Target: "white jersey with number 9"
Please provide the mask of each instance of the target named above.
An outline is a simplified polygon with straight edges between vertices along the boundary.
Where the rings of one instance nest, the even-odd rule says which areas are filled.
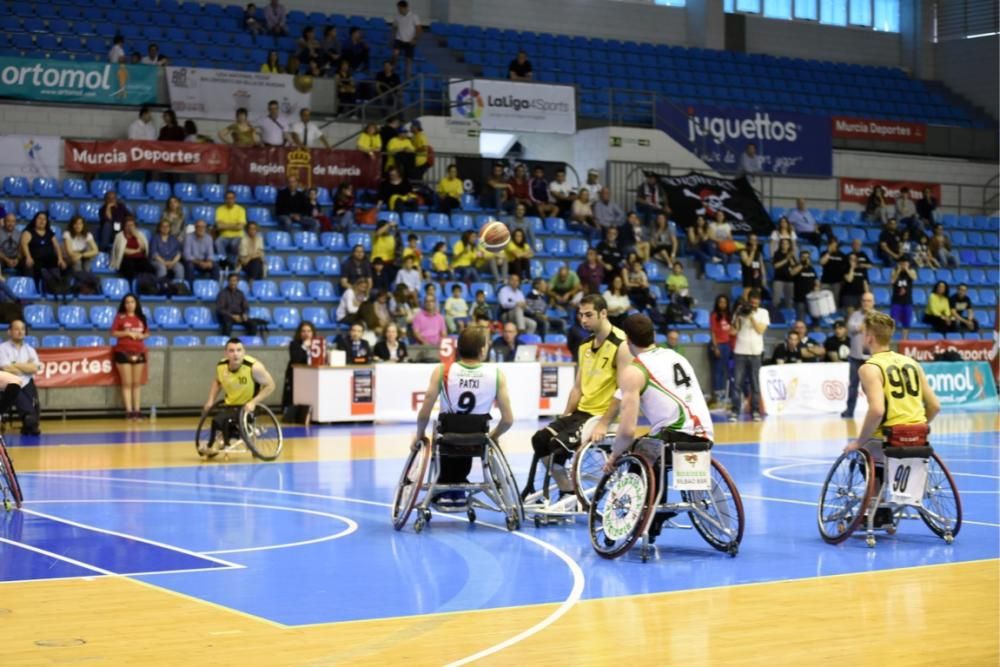
[[[482,364],[469,365],[459,361],[443,366],[441,377],[440,400],[440,411],[444,413],[475,414],[485,414],[490,413],[497,395],[499,370],[496,364]]]

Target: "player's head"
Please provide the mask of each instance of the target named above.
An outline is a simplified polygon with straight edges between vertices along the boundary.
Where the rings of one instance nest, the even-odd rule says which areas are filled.
[[[607,305],[603,297],[597,294],[588,294],[581,301],[578,310],[578,318],[580,323],[583,328],[590,332],[597,332],[607,320]]]
[[[874,351],[877,349],[883,349],[888,347],[894,332],[895,322],[889,315],[873,310],[865,313],[864,322],[864,338],[865,346]]]
[[[486,330],[480,327],[474,326],[472,327],[466,327],[459,335],[457,345],[457,352],[460,359],[471,361],[480,361],[485,357],[487,336],[485,334]]]
[[[622,325],[622,328],[626,335],[630,350],[634,356],[654,345],[655,335],[653,324],[650,318],[642,314],[633,314],[625,319]]]
[[[242,342],[239,338],[232,337],[227,342],[225,346],[225,351],[226,357],[229,362],[230,366],[237,366],[242,363],[245,355],[245,348]]]

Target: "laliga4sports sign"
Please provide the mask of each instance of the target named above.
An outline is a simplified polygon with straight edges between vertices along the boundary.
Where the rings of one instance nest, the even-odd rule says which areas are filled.
[[[564,86],[482,79],[462,80],[454,79],[449,84],[449,94],[452,116],[480,122],[481,129],[511,131],[574,134],[576,129],[575,89],[571,86]]]
[[[656,109],[656,126],[684,146],[700,159],[721,172],[733,172],[739,168],[740,158],[749,143],[755,143],[764,172],[779,175],[830,176],[832,172],[832,142],[830,121],[825,117],[768,110],[736,109],[696,106],[680,107],[666,100],[659,100]]]

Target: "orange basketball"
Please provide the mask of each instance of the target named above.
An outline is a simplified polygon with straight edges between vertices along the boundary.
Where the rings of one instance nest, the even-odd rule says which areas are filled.
[[[497,252],[503,250],[507,245],[511,238],[510,231],[504,223],[494,220],[485,223],[479,230],[479,236],[481,245],[487,250],[493,252]]]

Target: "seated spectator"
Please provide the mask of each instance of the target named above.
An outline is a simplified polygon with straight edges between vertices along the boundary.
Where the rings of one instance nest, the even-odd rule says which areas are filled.
[[[790,270],[797,265],[797,258],[792,248],[788,238],[781,238],[777,249],[772,256],[773,275],[772,294],[772,303],[778,308],[792,308],[794,301],[794,277]]]
[[[528,59],[526,52],[523,49],[518,51],[515,59],[511,61],[508,67],[508,76],[510,80],[519,81],[531,81],[533,77],[532,65]]]
[[[391,138],[386,146],[386,170],[396,167],[404,178],[416,177],[416,148],[412,140],[411,127],[404,126],[399,128],[396,136]]]
[[[217,255],[225,257],[230,268],[236,268],[240,242],[244,234],[244,229],[247,223],[246,212],[243,206],[236,203],[236,193],[230,190],[225,193],[224,203],[217,208],[215,218],[216,229],[218,233],[215,244]]]
[[[526,165],[519,164],[515,167],[513,175],[508,182],[509,188],[509,196],[505,203],[504,212],[509,213],[518,204],[523,204],[529,210],[536,210],[532,199],[531,188],[531,181],[528,177]]]
[[[311,211],[307,194],[299,186],[298,178],[294,175],[289,175],[287,179],[287,186],[278,191],[275,203],[275,215],[280,228],[286,231],[292,230],[294,224],[298,224],[306,231],[318,232],[320,228],[319,221],[310,216]]]
[[[438,305],[435,297],[428,295],[424,297],[422,309],[414,315],[412,323],[412,336],[417,344],[438,347],[442,338],[448,335],[444,318],[438,311]]]
[[[549,319],[548,313],[551,303],[547,281],[542,278],[536,278],[532,284],[532,289],[526,297],[525,304],[525,315],[536,322],[536,332],[544,338],[549,332],[561,333],[565,331],[565,321],[560,318]]]
[[[400,212],[410,210],[416,210],[418,206],[418,199],[410,183],[396,167],[391,167],[379,187],[377,197],[379,209],[386,208],[387,210]]]
[[[664,347],[683,355],[683,352],[680,343],[680,333],[675,329],[667,329],[666,336],[666,340]]]
[[[386,266],[389,273],[389,279],[394,280],[398,267],[395,263],[397,248],[398,227],[397,223],[391,220],[381,220],[377,224],[373,237],[371,256],[373,261],[382,260]]]
[[[589,192],[585,189],[580,191],[576,199],[573,200],[571,208],[571,222],[580,229],[585,231],[592,230],[598,230],[594,217]]]
[[[903,253],[900,246],[901,242],[895,218],[890,218],[885,224],[885,226],[879,237],[877,255],[883,262],[885,266],[894,266],[899,260]]]
[[[153,274],[154,270],[149,261],[149,247],[145,234],[138,230],[134,217],[130,216],[125,219],[122,231],[116,235],[114,242],[109,264],[115,270],[123,277],[130,282],[141,274]]]
[[[619,205],[611,200],[611,193],[609,188],[603,187],[599,192],[597,199],[593,204],[593,210],[594,222],[601,231],[602,236],[606,238],[607,232],[610,228],[622,228],[626,223],[626,217],[625,213]]]
[[[373,257],[371,261],[372,271],[372,276],[370,282],[370,287],[374,290],[389,291],[392,287],[393,281],[395,277],[395,273],[391,268],[387,267],[385,261],[380,257]]]
[[[316,220],[321,231],[338,231],[345,232],[349,230],[340,226],[338,221],[338,225],[335,227],[329,216],[325,214],[323,206],[319,201],[319,192],[317,188],[313,187],[306,192],[307,204],[307,212],[306,217]]]
[[[941,267],[940,262],[930,253],[930,238],[926,236],[920,236],[913,252],[913,262],[916,267],[921,268],[931,268],[936,269]]]
[[[979,330],[979,324],[972,309],[972,304],[968,292],[968,286],[964,283],[960,283],[957,288],[956,292],[950,297],[950,304],[954,323],[958,331],[967,332],[975,332]]]
[[[275,36],[283,36],[288,34],[287,21],[287,9],[277,0],[270,0],[270,3],[265,7],[264,11],[265,27],[268,33]]]
[[[513,322],[519,331],[524,331],[528,333],[534,333],[537,326],[534,320],[526,317],[526,303],[525,296],[521,289],[521,280],[516,274],[509,277],[509,283],[498,290],[497,298],[500,309],[500,320],[504,322]]]
[[[308,26],[303,29],[300,37],[296,42],[297,56],[301,62],[307,65],[314,76],[321,75],[320,65],[321,61],[320,55],[321,49],[320,43],[315,34],[315,27]]]
[[[600,287],[605,281],[605,272],[595,248],[588,248],[585,260],[578,266],[577,273],[586,294],[600,293]]]
[[[935,259],[941,267],[958,268],[960,265],[957,252],[953,251],[950,238],[944,231],[943,225],[939,224],[935,224],[933,228],[933,234],[928,243],[928,249],[931,257]]]
[[[869,196],[862,217],[865,221],[881,224],[885,224],[893,211],[886,201],[885,190],[881,185],[876,185]]]
[[[393,138],[397,137],[402,126],[401,118],[397,115],[394,115],[387,118],[384,125],[379,130],[382,147],[387,147],[389,143]]]
[[[778,249],[781,239],[785,239],[789,240],[791,251],[796,257],[798,254],[797,239],[797,235],[791,224],[786,216],[780,216],[776,229],[770,235],[770,251],[773,258]]]
[[[791,330],[798,334],[801,357],[804,362],[813,362],[820,361],[824,358],[825,354],[824,348],[811,337],[809,335],[807,326],[804,320],[799,319],[795,321]]]
[[[926,187],[923,191],[922,196],[916,203],[916,212],[924,228],[931,228],[937,221],[937,214],[936,210],[939,204],[930,187]]]
[[[268,53],[266,62],[261,65],[260,72],[271,74],[279,74],[284,73],[285,69],[281,66],[278,51],[274,50],[270,50]]]
[[[631,301],[636,308],[642,311],[647,311],[654,305],[655,301],[652,296],[648,276],[644,268],[643,263],[633,252],[626,260],[626,269],[623,274],[626,289]]]
[[[344,352],[347,365],[366,365],[372,362],[372,353],[368,341],[363,338],[364,332],[364,328],[361,323],[352,323],[347,337],[339,336],[337,344],[337,349]]]
[[[713,239],[709,232],[709,228],[703,216],[698,215],[694,224],[687,228],[688,245],[692,254],[699,262],[698,278],[702,277],[706,265],[710,263],[721,263],[725,262],[725,256],[719,249],[718,245]]]
[[[476,232],[467,229],[461,236],[459,241],[453,245],[451,267],[457,279],[469,283],[478,281],[479,277],[476,266],[478,256]]]
[[[3,215],[3,225],[0,229],[0,268],[6,271],[16,270],[21,260],[20,253],[20,246],[21,230],[17,229],[17,218],[15,213],[11,212]]]
[[[379,362],[400,363],[409,361],[406,344],[400,339],[399,328],[396,323],[390,323],[384,328],[383,336],[376,344],[373,351],[374,361]]]
[[[581,186],[581,190],[586,189],[590,195],[590,200],[593,204],[597,202],[601,191],[603,187],[600,182],[600,172],[596,169],[590,168],[587,173],[587,182]]]
[[[534,250],[527,240],[524,229],[518,228],[513,230],[510,242],[503,250],[506,260],[509,274],[518,276],[523,281],[531,279],[531,260],[534,256]]]
[[[487,210],[496,210],[498,215],[511,212],[517,203],[514,198],[514,191],[513,187],[504,176],[504,166],[500,163],[494,163],[487,183],[480,195],[480,205]]]
[[[53,287],[62,285],[63,273],[67,268],[59,243],[56,239],[46,212],[40,210],[34,216],[30,224],[26,225],[21,234],[20,245],[20,254],[23,259],[22,274],[33,276],[37,291],[44,293],[54,293]]]
[[[818,225],[813,215],[806,207],[804,198],[797,198],[796,203],[796,208],[788,213],[787,218],[797,237],[809,242],[818,247],[822,246],[824,235],[827,240],[833,237],[832,228],[828,225]]]
[[[809,251],[801,250],[799,257],[799,262],[789,270],[794,280],[793,296],[797,319],[804,320],[808,312],[808,295],[820,287],[817,271],[812,263]]]
[[[159,52],[158,45],[154,43],[149,45],[147,49],[147,55],[141,59],[141,63],[145,65],[162,66],[168,66],[168,59]]]
[[[324,71],[335,71],[341,58],[341,47],[336,30],[336,26],[331,24],[325,27],[323,33],[323,38],[320,47],[320,54],[321,64]]]
[[[239,250],[239,265],[246,276],[249,284],[252,288],[254,280],[263,280],[266,276],[265,249],[264,237],[260,234],[257,223],[251,221],[247,226],[245,235],[241,240]]]
[[[184,141],[186,137],[183,127],[179,124],[175,113],[172,109],[168,109],[163,112],[162,118],[164,123],[159,132],[158,137],[158,141]]]
[[[473,303],[471,305],[472,318],[474,323],[484,319],[491,321],[494,319],[494,311],[486,301],[486,296],[484,291],[480,289],[475,292]]]
[[[924,323],[931,325],[934,330],[940,333],[949,333],[957,330],[957,321],[954,316],[949,295],[949,289],[947,283],[939,280],[935,285],[932,292],[928,297],[928,301],[923,318]]]
[[[746,177],[749,183],[753,185],[764,169],[762,156],[758,155],[756,144],[749,142],[746,146],[744,151],[741,155],[739,160],[737,172],[738,176]]]
[[[158,224],[156,233],[149,243],[149,256],[152,264],[153,272],[157,279],[166,279],[170,273],[173,282],[182,282],[185,277],[182,248],[180,241],[170,233],[170,224],[164,220]]]
[[[383,146],[382,138],[375,123],[368,123],[362,133],[358,137],[356,145],[357,149],[367,154],[373,160],[379,159]]]
[[[356,71],[368,71],[370,60],[370,48],[364,39],[362,30],[356,27],[352,27],[349,32],[349,42],[344,48],[342,52],[342,62],[347,62],[351,70]]]
[[[619,231],[617,227],[608,228],[606,237],[597,246],[598,257],[604,269],[605,277],[609,278],[622,272],[625,261],[625,251],[621,243],[619,236]]]
[[[458,177],[458,169],[456,165],[452,164],[447,167],[445,176],[439,181],[436,189],[438,197],[438,210],[443,213],[450,215],[453,210],[461,209],[461,198],[464,193],[464,181]]]
[[[668,266],[672,266],[676,260],[678,248],[678,242],[675,225],[669,221],[667,215],[660,213],[655,218],[654,227],[649,237],[650,257]]]
[[[558,169],[555,173],[555,179],[549,185],[549,192],[552,197],[555,204],[558,208],[560,217],[567,218],[571,216],[573,208],[573,203],[577,200],[577,195],[575,191],[566,179],[565,169]]]
[[[447,245],[444,241],[436,243],[432,249],[430,260],[431,268],[430,273],[432,278],[436,280],[448,280],[452,278],[451,265],[447,253]]]
[[[236,122],[231,124],[220,130],[218,134],[221,140],[225,143],[237,146],[251,146],[258,145],[261,141],[257,130],[248,120],[248,111],[244,108],[239,108],[236,112]]]
[[[71,219],[67,228],[63,233],[63,252],[68,267],[75,273],[90,272],[93,259],[100,253],[93,236],[88,230],[85,222],[82,216],[76,215]]]
[[[924,224],[918,215],[916,206],[911,197],[910,189],[905,185],[900,189],[900,193],[895,202],[895,216],[902,229],[908,230],[913,234],[924,235]]]
[[[25,322],[19,319],[13,319],[8,326],[9,339],[0,345],[0,368],[4,372],[14,375],[21,384],[21,389],[18,393],[13,408],[19,414],[22,424],[21,435],[40,436],[40,408],[41,404],[34,378],[37,373],[42,370],[42,365],[36,350],[25,341],[27,329]]]
[[[415,150],[414,169],[412,177],[416,180],[422,180],[425,174],[432,164],[434,155],[433,150],[419,120],[414,120],[409,123],[409,128],[411,135],[411,141]]]
[[[395,290],[400,285],[404,285],[408,290],[418,295],[423,291],[423,278],[422,273],[414,257],[411,255],[403,258],[402,263],[402,267],[396,274],[393,286]]]
[[[244,11],[243,20],[243,28],[255,38],[259,35],[263,28],[263,26],[257,14],[257,9],[255,3],[248,3]]]
[[[666,198],[662,192],[658,178],[655,173],[647,172],[644,183],[639,186],[636,197],[635,210],[642,219],[644,224],[651,225],[657,214],[666,213]]]
[[[615,275],[611,280],[608,287],[602,295],[607,305],[607,313],[609,321],[615,326],[621,327],[632,306],[625,288],[625,284],[621,275]]]
[[[826,249],[820,257],[819,263],[822,268],[821,279],[821,289],[828,290],[834,294],[835,299],[839,300],[840,288],[847,269],[847,256],[841,251],[839,241],[833,237],[829,242]]]
[[[179,239],[183,238],[185,230],[185,215],[183,207],[179,198],[172,196],[167,200],[159,222],[166,222],[169,226],[171,234]]]
[[[743,244],[735,241],[733,237],[732,227],[730,223],[726,221],[723,211],[718,211],[714,220],[708,225],[708,235],[711,240],[714,241],[719,251],[725,255],[731,255],[742,249]]]
[[[668,295],[672,302],[690,304],[690,287],[688,278],[684,273],[684,268],[682,263],[678,261],[673,264],[671,273],[667,278],[665,282]]]
[[[865,271],[859,266],[861,261],[858,254],[853,253],[848,256],[847,269],[840,290],[840,306],[846,308],[848,316],[861,306],[862,295],[870,291]]]
[[[558,215],[559,211],[558,207],[554,204],[549,192],[549,184],[545,176],[543,167],[537,164],[533,169],[533,175],[529,182],[529,192],[530,206],[533,207],[536,213],[543,218],[554,217]],[[519,201],[519,205],[525,204]]]
[[[506,253],[502,250],[498,252],[490,251],[486,249],[480,244],[477,251],[476,265],[478,270],[488,269],[496,285],[502,285],[506,283],[508,279],[509,270]]]
[[[349,61],[343,58],[340,62],[334,78],[337,93],[338,109],[338,113],[345,113],[351,111],[357,102],[358,96],[358,92]]]
[[[506,222],[512,234],[520,228],[525,234],[530,247],[534,250],[535,244],[535,231],[534,224],[526,218],[527,210],[524,205],[519,204],[515,207],[513,216]]]
[[[213,241],[207,232],[207,223],[199,218],[194,225],[194,233],[185,235],[183,250],[183,257],[185,264],[185,272],[189,279],[193,280],[199,277],[207,277],[215,280],[219,279],[219,268],[215,260],[216,255]]]
[[[339,186],[333,198],[333,204],[332,215],[330,219],[332,227],[343,232],[349,232],[354,223],[355,203],[354,185],[344,180]]]
[[[337,308],[335,314],[337,322],[342,323],[351,324],[361,321],[359,314],[359,310],[361,306],[367,299],[369,295],[370,278],[357,278],[355,282],[344,290]]]
[[[456,283],[452,288],[451,296],[445,301],[444,308],[444,312],[447,330],[452,334],[459,332],[469,323],[469,305],[462,296],[462,286]]]
[[[113,44],[108,54],[109,62],[113,64],[120,64],[125,63],[127,59],[124,44],[124,37],[118,34],[113,37]]]
[[[294,76],[296,76],[302,73],[302,66],[301,62],[296,54],[290,54],[287,59],[286,64],[282,73]]]
[[[577,306],[584,295],[584,289],[579,276],[574,272],[570,271],[567,265],[563,264],[552,279],[550,283],[550,294],[553,306],[560,308],[567,311]],[[593,252],[593,248],[588,253]]]
[[[341,273],[340,282],[342,289],[347,289],[353,285],[361,278],[372,279],[372,271],[371,264],[362,245],[358,244],[352,248],[351,255],[341,265]]]
[[[394,69],[394,65],[391,61],[387,60],[383,62],[381,71],[375,77],[375,92],[377,96],[382,98],[380,106],[393,110],[399,108],[401,79]]]
[[[413,233],[409,233],[406,240],[406,246],[402,249],[401,257],[404,261],[408,257],[413,257],[416,268],[419,269],[422,267],[423,252],[419,245],[420,241],[419,237]]]
[[[115,235],[120,232],[125,219],[132,214],[125,205],[117,200],[116,191],[110,190],[104,194],[104,200],[99,212],[99,224],[98,241],[100,249],[105,252],[110,251]]]
[[[891,306],[890,314],[896,325],[903,333],[905,338],[912,323],[913,288],[917,278],[917,271],[910,266],[909,256],[903,255],[893,270],[890,281],[892,287]]]
[[[293,143],[299,146],[307,148],[317,148],[321,147],[329,149],[331,146],[318,124],[311,120],[311,110],[308,108],[301,108],[299,112],[299,120],[290,126],[290,133]]]
[[[784,342],[778,344],[773,351],[772,360],[773,364],[801,363],[803,361],[802,354],[802,350],[800,345],[799,334],[794,331],[789,331]]]
[[[850,357],[850,340],[844,320],[839,319],[834,322],[834,333],[826,338],[824,342],[825,360],[831,362],[847,362]]]
[[[399,285],[394,292],[390,305],[390,310],[393,321],[399,329],[401,337],[405,336],[415,313],[419,308],[419,302],[416,296],[411,293],[405,286]]]
[[[756,234],[751,233],[744,248],[740,251],[739,255],[741,266],[743,293],[742,298],[746,300],[750,289],[763,290],[764,277],[765,275],[763,253]]]
[[[358,314],[366,331],[373,332],[375,336],[381,336],[388,325],[392,323],[392,307],[389,290],[378,287],[371,291],[368,299],[359,306]]]

